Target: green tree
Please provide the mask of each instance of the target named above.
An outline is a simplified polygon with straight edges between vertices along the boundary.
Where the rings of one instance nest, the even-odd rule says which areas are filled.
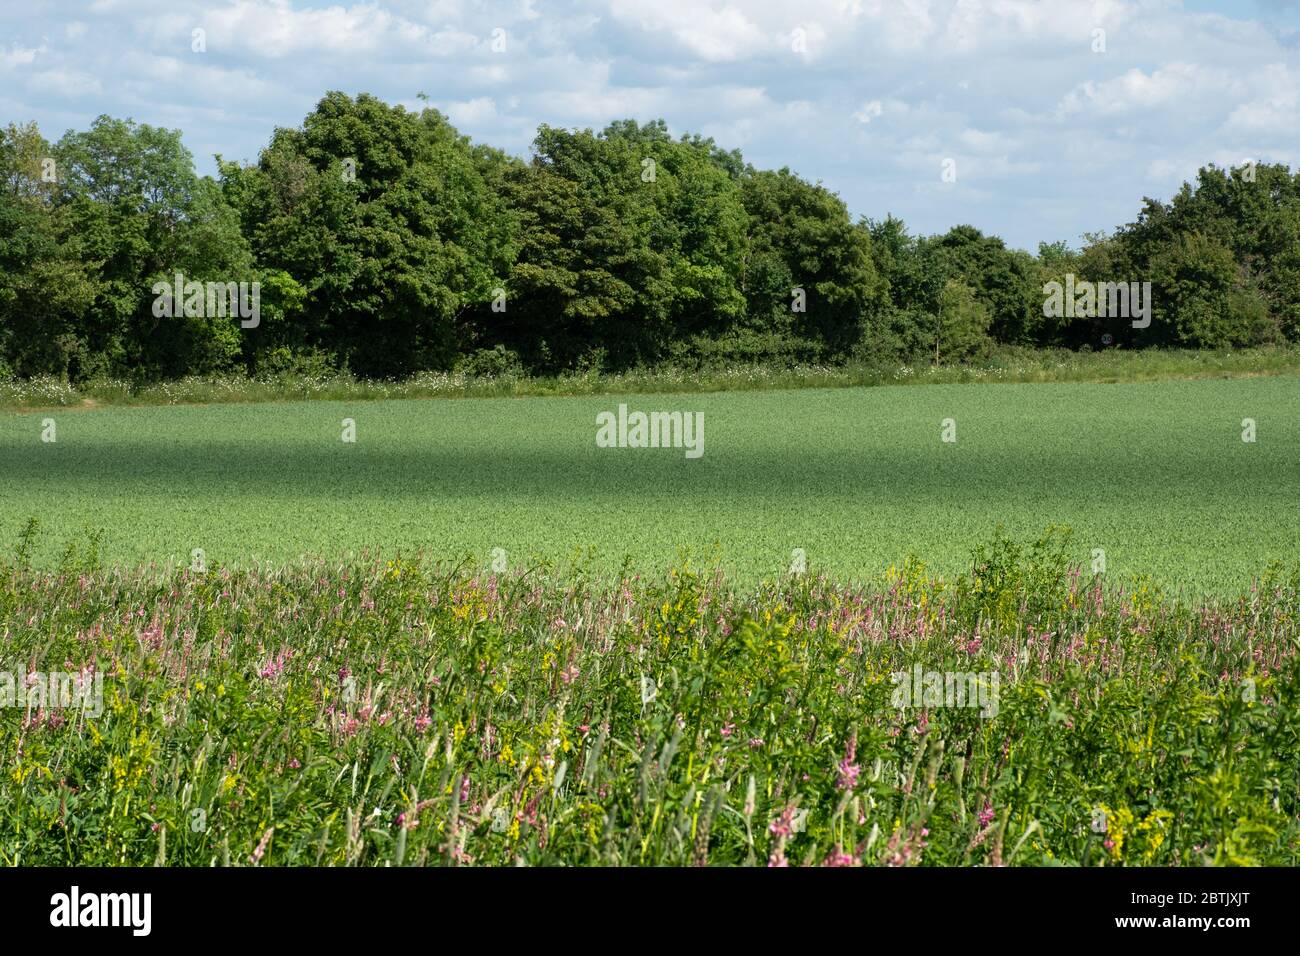
[[[750,171],[743,180],[745,207],[749,215],[750,240],[745,272],[745,287],[751,325],[808,343],[818,359],[844,358],[862,340],[873,312],[885,301],[887,285],[879,275],[872,254],[872,235],[866,226],[853,224],[841,199],[820,185],[809,183],[785,169],[777,171]],[[803,312],[792,310],[798,289],[802,294]]]
[[[60,176],[54,200],[65,244],[75,244],[79,255],[95,264],[93,292],[74,335],[79,353],[94,360],[81,362],[78,376],[109,372],[141,378],[166,377],[231,368],[238,363],[241,347],[238,316],[155,316],[153,284],[173,281],[177,273],[195,282],[255,282],[252,254],[216,183],[195,173],[190,155],[177,132],[100,116],[86,132],[68,132],[53,149]]]
[[[674,346],[695,336],[715,338],[744,316],[745,302],[739,286],[746,240],[747,219],[729,154],[721,154],[708,139],[672,140],[662,120],[641,125],[630,120],[613,123],[600,133],[540,127],[532,163],[507,170],[503,178],[509,203],[519,225],[519,253],[510,274],[510,302],[501,313],[479,311],[483,344],[504,343],[519,350],[531,367],[547,370],[595,364],[623,368],[664,358]]]
[[[971,225],[956,226],[937,240],[935,251],[949,261],[951,274],[961,277],[987,307],[991,315],[990,335],[999,342],[1016,345],[1030,344],[1037,314],[1041,314],[1041,287],[1036,286],[1037,272],[1032,255],[1008,249],[1000,238],[984,235]]]
[[[1209,165],[1199,171],[1195,183],[1186,183],[1168,204],[1147,198],[1136,221],[1116,231],[1114,261],[1136,277],[1153,281],[1157,326],[1145,338],[1151,344],[1174,344],[1201,347],[1219,347],[1257,344],[1283,337],[1300,340],[1300,178],[1280,164],[1261,164],[1228,170]]]
[[[985,353],[991,343],[988,334],[992,319],[991,310],[965,282],[959,279],[949,279],[945,284],[941,297],[934,338],[935,363],[965,360]]]
[[[334,91],[321,100],[300,129],[279,129],[253,169],[222,164],[222,182],[263,267],[285,272],[305,290],[304,324],[279,330],[287,343],[323,350],[364,375],[394,375],[452,366],[465,334],[457,320],[476,303],[489,301],[513,257],[513,219],[483,178],[483,160],[435,109],[410,112],[363,93],[355,99]]]
[[[1267,305],[1246,279],[1233,253],[1219,241],[1199,233],[1183,234],[1154,256],[1150,264],[1155,319],[1162,321],[1161,332],[1163,338],[1181,346],[1197,348],[1214,348],[1250,345],[1265,341],[1270,337]]]

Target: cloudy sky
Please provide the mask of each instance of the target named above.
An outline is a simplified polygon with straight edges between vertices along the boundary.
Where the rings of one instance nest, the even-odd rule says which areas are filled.
[[[472,137],[525,156],[538,124],[600,128],[613,118],[665,118],[674,132],[702,132],[761,167],[786,166],[839,192],[855,216],[900,215],[914,231],[930,233],[968,222],[1026,248],[1131,222],[1144,195],[1166,198],[1202,164],[1236,165],[1249,158],[1300,165],[1300,0],[470,0],[342,2],[279,0],[12,0],[0,7],[0,122],[35,120],[50,139],[103,113],[181,130],[202,172],[213,172],[212,154],[253,162],[275,126],[297,125],[325,90],[365,91],[418,108],[420,92]],[[946,160],[957,179],[943,181]]]

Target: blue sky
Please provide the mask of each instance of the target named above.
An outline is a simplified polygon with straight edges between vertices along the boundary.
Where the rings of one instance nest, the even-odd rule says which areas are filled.
[[[299,0],[26,0],[0,7],[0,122],[35,120],[51,139],[104,113],[182,130],[201,171],[213,172],[212,153],[252,162],[275,126],[297,125],[326,90],[367,91],[418,109],[421,91],[467,135],[525,156],[538,124],[600,128],[613,118],[666,119],[674,132],[703,132],[762,167],[786,166],[839,192],[855,216],[900,215],[914,231],[929,233],[967,222],[1023,247],[1109,229],[1134,219],[1143,196],[1166,198],[1202,164],[1236,165],[1248,158],[1300,165],[1300,0],[588,0],[376,0],[354,3]],[[952,159],[957,180],[944,182],[944,161]],[[203,30],[206,50],[194,52],[194,30]]]

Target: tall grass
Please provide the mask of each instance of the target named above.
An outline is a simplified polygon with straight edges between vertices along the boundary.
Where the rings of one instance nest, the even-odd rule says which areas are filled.
[[[244,571],[102,570],[93,546],[69,548],[58,571],[32,570],[30,533],[0,572],[0,668],[25,675],[57,671],[104,677],[104,711],[0,708],[0,861],[6,864],[637,865],[1167,865],[1300,863],[1300,571],[1271,570],[1236,600],[1186,606],[1144,589],[1124,594],[1070,566],[1055,531],[1028,546],[1000,538],[975,553],[968,574],[943,582],[912,561],[865,588],[799,575],[740,593],[714,573],[684,566],[655,581],[541,567],[501,575],[401,556]],[[999,675],[994,707],[950,706],[947,700],[898,701],[896,672]]]
[[[801,365],[785,367],[758,364],[699,369],[668,367],[617,373],[590,372],[547,377],[513,376],[474,376],[459,372],[428,372],[402,380],[363,380],[346,373],[283,374],[251,377],[239,374],[192,377],[161,383],[137,384],[115,380],[99,380],[76,386],[50,376],[0,381],[0,407],[18,409],[103,404],[157,405],[260,401],[529,396],[728,391],[982,382],[1124,382],[1300,373],[1300,348],[1271,348],[1236,351],[1163,350],[1086,352],[1062,350],[1023,350],[1003,352],[981,361],[957,365]]]

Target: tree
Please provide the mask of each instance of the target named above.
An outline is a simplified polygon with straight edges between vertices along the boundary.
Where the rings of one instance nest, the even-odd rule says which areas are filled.
[[[945,284],[941,297],[934,338],[935,363],[965,360],[986,353],[990,344],[988,333],[992,318],[991,311],[970,286],[960,279],[949,279]]]
[[[1249,345],[1265,341],[1270,337],[1268,312],[1264,301],[1246,280],[1231,251],[1219,241],[1198,233],[1183,235],[1154,256],[1150,265],[1155,301],[1155,316],[1161,323],[1159,330],[1162,339],[1181,346],[1196,348],[1217,348]]]
[[[42,178],[44,160],[52,155],[49,147],[34,123],[0,129],[0,373],[65,375],[78,347],[73,332],[93,293],[85,261],[68,256],[50,201],[55,185]]]
[[[235,216],[212,179],[198,176],[178,132],[100,116],[86,132],[68,132],[54,149],[60,175],[55,204],[85,257],[96,263],[96,290],[77,335],[84,352],[102,358],[80,374],[105,371],[140,378],[167,377],[232,368],[238,363],[241,347],[238,316],[187,315],[157,316],[153,311],[155,282],[173,283],[176,273],[196,282],[255,282],[253,257]]]
[[[1145,339],[1149,344],[1173,344],[1197,347],[1219,347],[1258,344],[1285,337],[1300,341],[1300,176],[1276,163],[1228,170],[1209,165],[1199,171],[1195,183],[1185,183],[1169,204],[1147,198],[1137,220],[1116,232],[1114,262],[1132,275],[1152,280],[1157,325]]]
[[[483,179],[483,158],[432,108],[415,114],[363,94],[354,99],[336,91],[324,97],[299,129],[278,129],[254,169],[223,165],[222,174],[226,195],[239,209],[243,225],[263,266],[285,272],[307,292],[304,310],[312,325],[283,331],[296,344],[324,350],[363,375],[397,375],[452,366],[464,335],[456,321],[475,304],[490,301],[513,257],[513,219]]]
[[[810,343],[819,359],[844,358],[862,339],[872,312],[884,301],[887,287],[878,274],[872,255],[872,237],[868,228],[853,224],[841,199],[823,187],[806,182],[786,169],[774,172],[750,171],[743,180],[745,206],[750,222],[749,252],[744,275],[750,324]],[[803,291],[803,312],[792,311],[792,298],[796,289]]]
[[[504,313],[479,314],[485,344],[516,345],[531,367],[548,370],[598,363],[619,369],[663,359],[674,345],[695,336],[720,336],[744,314],[745,302],[739,287],[747,222],[739,185],[712,141],[695,138],[673,141],[662,120],[641,125],[630,120],[613,123],[600,133],[540,127],[531,164],[509,170],[504,178],[506,195],[519,225],[519,253],[510,274],[510,303]]]
[[[787,170],[762,171],[699,135],[672,136],[665,121],[615,121],[599,132],[539,127],[528,162],[466,139],[435,109],[406,110],[372,96],[330,92],[295,128],[277,129],[253,166],[218,161],[219,181],[197,175],[178,132],[103,116],[51,145],[33,123],[0,130],[0,375],[56,374],[77,382],[104,375],[151,379],[243,368],[250,371],[341,368],[380,378],[467,363],[474,368],[540,371],[748,361],[956,361],[999,345],[1239,347],[1300,338],[1300,176],[1281,164],[1203,169],[1168,202],[1145,199],[1134,223],[1085,237],[1078,253],[1062,242],[1040,244],[1036,257],[966,224],[932,237],[912,236],[897,217],[853,223],[838,195]],[[1153,325],[1135,330],[1128,315],[1044,316],[1044,287],[1072,276],[1085,283],[1152,283]],[[258,284],[261,322],[246,329],[234,315],[154,312],[154,285],[187,281]]]
[[[1015,345],[1029,344],[1035,324],[1035,311],[1041,313],[1041,288],[1036,288],[1036,270],[1033,258],[1026,253],[1009,250],[1000,238],[985,236],[975,227],[965,225],[955,227],[936,241],[936,252],[948,261],[952,275],[960,276],[988,308],[991,315],[990,333],[998,342]]]

